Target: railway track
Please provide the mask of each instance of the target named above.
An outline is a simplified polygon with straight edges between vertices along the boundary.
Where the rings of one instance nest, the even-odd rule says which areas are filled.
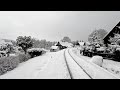
[[[80,58],[72,52],[72,49],[66,49],[64,52],[65,61],[70,75],[71,79],[120,79],[113,74],[106,70],[101,67],[99,67],[99,66],[95,64],[85,60],[82,58]]]
[[[66,65],[68,69],[69,74],[72,80],[73,79],[91,79],[91,77],[85,73],[85,71],[75,62],[71,56],[68,51],[68,49],[64,51],[64,54]]]

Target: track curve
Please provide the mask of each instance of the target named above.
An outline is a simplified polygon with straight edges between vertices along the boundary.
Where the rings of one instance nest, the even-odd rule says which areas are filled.
[[[66,49],[64,52],[65,61],[70,75],[71,79],[120,79],[114,75],[101,67],[100,67],[93,63],[87,61],[82,58],[79,57],[72,52],[72,49]]]
[[[65,61],[70,75],[71,77],[71,79],[91,79],[91,77],[85,73],[83,69],[75,62],[71,56],[68,51],[68,50],[67,48],[64,52]]]

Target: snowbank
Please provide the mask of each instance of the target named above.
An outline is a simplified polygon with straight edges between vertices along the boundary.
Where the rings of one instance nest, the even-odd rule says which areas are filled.
[[[100,66],[102,66],[103,62],[103,57],[99,56],[93,56],[90,61]]]

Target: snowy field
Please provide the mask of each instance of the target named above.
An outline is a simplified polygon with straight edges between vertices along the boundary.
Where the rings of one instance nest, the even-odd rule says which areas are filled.
[[[110,72],[114,74],[118,77],[120,78],[120,62],[118,62],[110,60],[105,59],[104,58],[102,67],[109,71]],[[75,49],[73,52],[78,56],[83,58],[87,60],[88,60],[92,59],[90,57],[82,56],[80,54],[79,49]]]
[[[49,52],[45,54],[42,56],[37,57],[25,62],[25,63],[20,64],[17,68],[1,76],[0,75],[0,79],[70,79],[70,76],[68,71],[66,65],[64,58],[64,50],[56,52]]]

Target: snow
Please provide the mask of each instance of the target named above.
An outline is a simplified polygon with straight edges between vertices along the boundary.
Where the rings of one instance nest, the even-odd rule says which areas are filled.
[[[102,66],[103,62],[103,57],[99,56],[93,56],[90,61],[100,66]]]
[[[82,68],[78,65],[77,64],[71,57],[68,52],[68,51],[67,49],[65,53],[66,57],[66,60],[68,64],[70,71],[70,72],[72,75],[72,79],[90,79],[90,77],[84,72]]]
[[[63,46],[72,47],[72,43],[64,42],[60,41],[60,44]]]
[[[78,42],[80,46],[84,46],[85,42]]]
[[[38,72],[38,74],[37,78],[43,79],[41,78],[50,79],[70,79],[70,76],[65,62],[64,57],[64,50],[56,52],[52,52],[51,59],[47,66],[42,72]]]
[[[118,77],[104,69],[105,68],[100,67],[97,65],[91,62],[90,61],[90,57],[89,60],[85,59],[81,57],[78,57],[74,52],[73,54],[73,50],[70,50],[72,55],[75,59],[77,62],[77,64],[78,62],[80,66],[83,67],[86,72],[94,79],[118,79]]]
[[[71,71],[73,77],[75,77],[72,79],[89,79],[88,75],[86,75],[82,69],[73,61],[68,52],[69,49],[65,49],[57,52],[48,52],[42,56],[36,57],[25,62],[20,64],[18,67],[13,70],[8,72],[5,74],[0,76],[0,79],[71,79],[71,77],[67,67],[66,61],[67,61],[68,64]],[[82,56],[79,54],[79,50],[75,49],[76,50],[70,49],[70,53],[81,66],[85,68],[90,75],[95,78],[109,78],[108,76],[104,76],[107,74],[102,74],[102,72],[99,76],[100,71],[97,70],[98,67],[94,68],[94,65],[92,66],[89,65],[89,63],[84,62],[83,58],[86,59],[88,61],[90,61],[91,58]],[[112,71],[111,67],[113,64],[113,63],[109,63],[105,60],[103,60],[103,67],[111,70]],[[113,66],[112,68],[115,70],[116,69],[120,71],[120,62],[119,64],[114,64],[114,68]],[[65,50],[66,60],[65,62],[64,53],[64,52]],[[119,66],[117,67],[115,67],[115,66]],[[119,75],[120,77],[120,72]],[[80,58],[81,56],[82,58]]]
[[[109,71],[110,72],[114,74],[120,78],[120,62],[113,61],[111,60],[106,60],[108,59],[104,60],[102,67]]]
[[[103,62],[102,67],[110,72],[120,78],[120,62],[115,61],[111,60],[103,59]],[[74,50],[74,53],[79,57],[84,59],[88,61],[90,61],[91,58],[89,57],[80,55],[79,50]]]
[[[17,68],[1,76],[0,75],[0,79],[70,79],[70,76],[68,71],[66,65],[64,58],[64,50],[56,52],[50,52],[45,54],[45,55],[37,57],[25,62],[25,63],[20,64]]]
[[[58,46],[51,46],[51,49],[58,49]]]
[[[106,48],[104,47],[99,47],[101,48],[97,48],[97,51],[105,51]]]

